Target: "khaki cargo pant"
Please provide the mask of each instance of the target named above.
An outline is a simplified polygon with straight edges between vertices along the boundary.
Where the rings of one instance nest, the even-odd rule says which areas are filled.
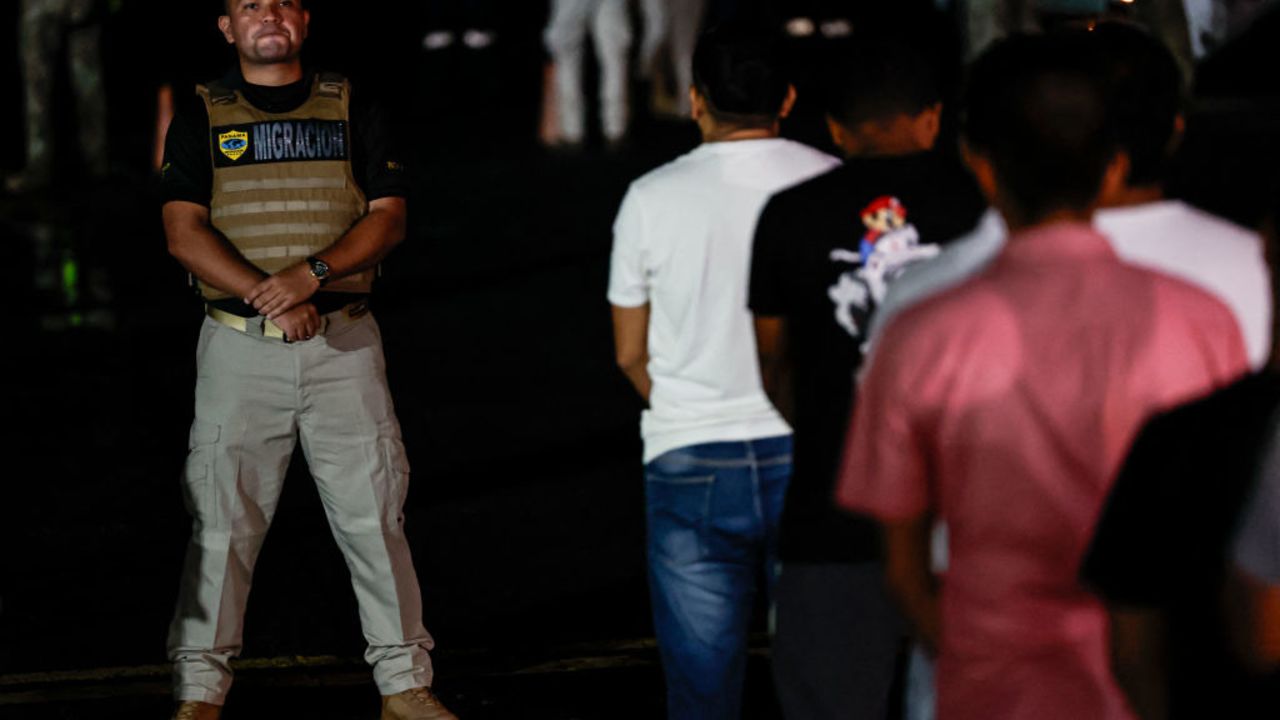
[[[169,658],[174,662],[175,699],[222,704],[232,680],[229,660],[241,652],[243,616],[255,562],[275,511],[295,441],[299,437],[332,531],[348,565],[368,646],[364,658],[373,666],[376,685],[384,695],[431,684],[432,670],[428,652],[434,643],[422,624],[420,591],[403,530],[403,509],[409,469],[387,386],[379,329],[369,313],[352,319],[341,311],[327,315],[326,333],[304,342],[288,343],[262,336],[261,320],[250,320],[247,334],[205,319],[197,349],[196,408],[184,478],[188,506],[194,520],[176,612],[169,633]]]

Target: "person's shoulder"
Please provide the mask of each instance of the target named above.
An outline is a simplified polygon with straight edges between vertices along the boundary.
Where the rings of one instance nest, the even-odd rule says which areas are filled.
[[[715,159],[704,143],[646,172],[631,182],[630,188],[633,193],[644,193],[658,191],[673,186],[681,185],[688,181],[696,181]]]
[[[807,206],[830,207],[829,198],[841,195],[844,187],[848,182],[844,165],[838,160],[832,159],[836,161],[826,169],[802,181],[774,193],[768,203],[768,207],[773,210],[792,208],[800,209]]]
[[[1255,250],[1260,247],[1260,238],[1256,232],[1216,215],[1179,200],[1163,200],[1134,206],[1102,209],[1098,212],[1097,222],[1100,227],[1115,234],[1118,240],[1134,241],[1153,236],[1157,230],[1163,243],[1176,238],[1205,243],[1206,249],[1211,248],[1215,251],[1221,247]],[[1123,237],[1130,234],[1137,237]]]
[[[840,159],[808,144],[787,138],[778,138],[774,150],[798,165],[806,165],[817,170],[828,170],[842,164]]]
[[[1173,220],[1170,224],[1170,230],[1202,237],[1217,250],[1219,246],[1253,251],[1261,249],[1261,238],[1256,232],[1229,220],[1180,201],[1171,202]]]
[[[1225,301],[1210,289],[1192,281],[1159,269],[1151,269],[1125,263],[1123,271],[1130,275],[1130,291],[1143,294],[1144,283],[1155,300],[1154,317],[1193,329],[1198,334],[1208,334],[1228,328],[1238,334],[1239,330],[1235,316]]]
[[[174,117],[190,121],[196,120],[207,121],[208,113],[206,105],[199,88],[208,87],[208,83],[202,83],[196,84],[192,83],[173,88],[173,101]]]
[[[938,288],[932,293],[916,299],[914,303],[900,310],[890,318],[883,334],[882,344],[892,343],[920,345],[926,344],[934,348],[949,346],[957,343],[966,346],[975,345],[978,338],[985,333],[1017,329],[1012,309],[1002,293],[990,283],[985,273],[976,270],[972,275],[958,279],[954,284]],[[933,356],[932,350],[922,356]]]

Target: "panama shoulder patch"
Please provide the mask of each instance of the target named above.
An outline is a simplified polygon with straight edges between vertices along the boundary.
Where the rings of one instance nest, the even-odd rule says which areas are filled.
[[[244,153],[248,147],[249,143],[249,136],[247,132],[235,130],[229,130],[218,135],[217,143],[219,151],[232,161],[237,161]]]

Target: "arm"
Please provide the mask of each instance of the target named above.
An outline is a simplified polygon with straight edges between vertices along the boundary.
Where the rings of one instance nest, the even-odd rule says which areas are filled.
[[[931,571],[930,545],[931,517],[926,514],[900,520],[885,520],[883,527],[885,547],[886,579],[890,592],[915,630],[918,638],[929,653],[936,654],[938,643],[940,623],[937,587]]]
[[[202,205],[183,201],[170,201],[163,206],[162,214],[169,252],[188,270],[213,287],[241,297],[261,282],[265,274],[249,262],[209,224],[209,210]],[[313,304],[301,302],[273,319],[289,340],[304,340],[313,336],[319,326],[319,319]]]
[[[646,368],[649,358],[647,350],[649,315],[649,304],[636,307],[628,307],[612,306],[613,322],[617,364],[644,400],[649,401],[651,386],[651,379]]]
[[[384,197],[370,201],[368,213],[332,245],[315,255],[329,265],[332,279],[354,274],[374,266],[404,239],[406,227],[406,203],[403,197]],[[257,283],[243,295],[260,313],[274,320],[286,311],[307,300],[319,289],[320,283],[312,274],[308,262],[298,262]]]
[[[243,298],[266,276],[263,272],[244,259],[242,255],[211,226],[208,208],[195,203],[183,201],[169,201],[162,206],[162,217],[169,252],[186,269],[208,285]]]
[[[767,395],[775,407],[788,423],[794,425],[794,390],[792,385],[791,368],[789,357],[787,329],[785,318],[778,316],[762,316],[758,315],[754,317],[756,342],[758,353],[762,384]]]
[[[1165,621],[1163,612],[1155,608],[1126,607],[1112,605],[1107,608],[1110,621],[1110,649],[1112,672],[1137,715],[1144,720],[1163,720],[1168,717],[1168,703],[1169,691],[1166,667]]]

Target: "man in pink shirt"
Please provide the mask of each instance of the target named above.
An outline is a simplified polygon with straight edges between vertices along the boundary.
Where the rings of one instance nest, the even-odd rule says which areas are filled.
[[[989,269],[974,279],[905,312],[888,327],[861,386],[837,491],[838,504],[878,517],[884,526],[888,583],[924,642],[938,654],[938,716],[940,720],[1022,718],[1061,720],[1128,718],[1131,712],[1108,670],[1106,617],[1100,605],[1076,582],[1080,560],[1120,460],[1141,423],[1153,412],[1225,384],[1247,370],[1244,343],[1231,313],[1219,300],[1173,278],[1123,264],[1089,222],[1100,193],[1123,182],[1127,159],[1116,150],[1100,88],[1081,60],[1089,55],[1082,36],[1012,37],[991,49],[973,68],[966,119],[967,158],[983,190],[1010,227],[1010,243]],[[937,518],[950,527],[950,567],[940,583],[930,575],[928,531]]]

